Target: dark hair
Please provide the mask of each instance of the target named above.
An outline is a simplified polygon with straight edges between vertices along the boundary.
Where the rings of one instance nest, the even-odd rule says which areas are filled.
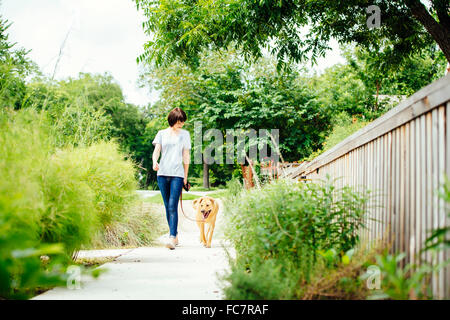
[[[178,121],[183,122],[185,122],[187,119],[186,113],[180,108],[178,107],[176,107],[169,113],[168,118],[168,122],[171,127],[177,123]]]

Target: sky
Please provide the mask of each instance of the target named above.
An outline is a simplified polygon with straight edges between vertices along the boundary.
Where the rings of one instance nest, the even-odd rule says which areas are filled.
[[[29,54],[30,58],[37,63],[42,71],[52,76],[62,43],[70,30],[58,67],[55,78],[77,77],[79,72],[86,72],[99,73],[109,72],[121,86],[127,102],[143,105],[157,100],[157,93],[149,94],[147,89],[139,89],[136,83],[139,73],[136,57],[143,52],[143,46],[147,39],[141,25],[144,18],[142,14],[136,10],[134,0],[0,0],[0,14],[14,24],[8,29],[10,42],[17,42],[16,46],[32,50]]]
[[[40,68],[45,73],[52,76],[61,46],[67,37],[55,76],[56,80],[70,77],[77,77],[79,72],[103,73],[108,71],[122,88],[127,102],[142,106],[157,101],[159,92],[150,92],[145,88],[138,88],[137,83],[139,71],[136,59],[143,51],[143,46],[148,39],[142,28],[142,23],[146,18],[136,9],[134,0],[0,0],[0,14],[14,24],[7,30],[10,42],[17,42],[16,48],[22,47],[31,51],[29,56]],[[332,65],[343,60],[338,51],[336,43],[332,43],[333,50],[314,67],[319,72]]]

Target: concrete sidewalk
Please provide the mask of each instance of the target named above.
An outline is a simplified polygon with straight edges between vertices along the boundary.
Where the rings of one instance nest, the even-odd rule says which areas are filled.
[[[105,256],[118,256],[115,261],[107,263],[98,268],[107,269],[97,280],[82,276],[81,289],[55,288],[33,298],[37,300],[52,299],[58,300],[69,299],[161,299],[174,300],[185,299],[194,300],[223,298],[217,276],[223,274],[228,268],[228,261],[226,256],[225,247],[233,256],[234,253],[221,237],[223,219],[221,203],[216,225],[216,229],[211,248],[204,248],[199,242],[199,232],[195,222],[185,219],[179,208],[179,239],[180,245],[174,250],[169,250],[163,246],[169,235],[162,236],[159,240],[159,245],[154,247],[144,247],[133,249],[105,250],[84,251],[79,254],[84,257]],[[193,219],[192,201],[183,201],[183,207],[187,215]]]

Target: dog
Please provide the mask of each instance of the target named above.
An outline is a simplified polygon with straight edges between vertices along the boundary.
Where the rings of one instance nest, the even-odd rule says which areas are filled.
[[[194,200],[192,204],[195,211],[196,209],[196,220],[198,226],[200,230],[200,241],[205,247],[210,248],[213,234],[215,226],[216,218],[219,209],[219,205],[218,201],[212,198],[207,196],[202,197]],[[206,226],[206,234],[205,231],[205,224]]]

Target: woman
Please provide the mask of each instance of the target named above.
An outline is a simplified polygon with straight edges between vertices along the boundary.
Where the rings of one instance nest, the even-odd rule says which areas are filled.
[[[168,119],[169,127],[159,131],[153,141],[155,147],[152,158],[153,162],[153,170],[157,171],[157,182],[162,195],[165,207],[167,220],[170,232],[168,243],[165,245],[172,250],[178,243],[178,234],[177,230],[178,224],[178,203],[183,185],[187,183],[188,171],[190,160],[191,141],[189,132],[182,128],[187,119],[186,113],[180,108],[175,108],[168,114]],[[158,159],[161,152],[161,159],[158,164]]]

